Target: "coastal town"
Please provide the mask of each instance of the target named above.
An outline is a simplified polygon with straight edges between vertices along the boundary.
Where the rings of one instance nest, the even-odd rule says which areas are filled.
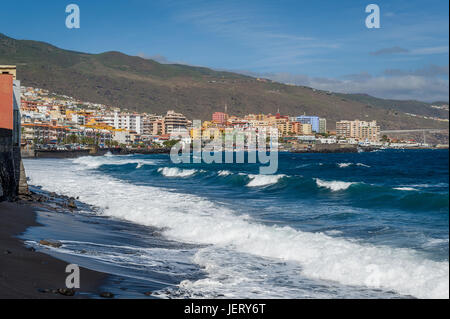
[[[81,147],[93,145],[103,148],[119,147],[126,148],[153,149],[171,145],[170,141],[180,136],[194,137],[193,120],[180,113],[170,110],[170,105],[166,114],[135,113],[124,108],[83,101],[68,96],[56,94],[43,89],[30,87],[21,87],[20,117],[21,123],[21,143],[24,148],[47,148],[63,150],[69,147]],[[201,129],[203,136],[210,136],[212,130],[224,131],[228,128],[240,129],[268,127],[278,129],[280,140],[284,146],[290,149],[319,144],[362,145],[362,146],[399,148],[406,147],[425,147],[429,145],[411,140],[395,140],[381,135],[381,129],[376,121],[342,120],[335,123],[336,130],[327,130],[327,119],[314,115],[282,115],[279,111],[274,114],[250,114],[240,117],[228,114],[226,110],[213,113],[209,121],[203,121]]]
[[[150,151],[157,152],[168,149],[178,141],[201,137],[205,140],[219,132],[223,134],[227,129],[244,129],[274,128],[278,130],[280,150],[295,151],[317,151],[321,152],[347,150],[355,150],[360,147],[372,148],[420,148],[433,147],[424,141],[393,138],[383,134],[380,127],[375,120],[344,119],[332,124],[333,130],[328,128],[327,119],[314,114],[280,114],[280,110],[275,110],[273,114],[248,114],[240,117],[227,113],[227,105],[209,116],[208,120],[202,122],[201,127],[194,129],[194,119],[189,119],[183,114],[172,110],[169,105],[165,114],[137,113],[123,107],[107,105],[85,101],[39,88],[21,86],[19,80],[14,79],[15,104],[14,119],[17,132],[16,143],[21,144],[22,157],[34,157],[37,151],[75,151],[95,148],[96,152],[103,149],[112,149]],[[16,76],[16,66],[0,66],[2,73]]]

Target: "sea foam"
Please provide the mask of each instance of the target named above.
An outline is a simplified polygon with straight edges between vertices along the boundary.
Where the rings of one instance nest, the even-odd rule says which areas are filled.
[[[246,185],[249,187],[261,187],[270,185],[278,183],[278,181],[282,178],[286,176],[282,174],[276,175],[253,175],[251,174],[247,176],[250,178],[250,182]]]
[[[396,189],[394,190],[407,191],[417,191],[417,189],[410,187],[397,187],[393,189]]]
[[[227,176],[232,174],[230,171],[226,170],[221,170],[218,172],[218,176]]]
[[[144,159],[131,159],[126,156],[120,156],[107,155],[103,156],[89,156],[77,158],[72,160],[74,164],[79,164],[78,169],[96,169],[104,165],[120,165],[133,164],[137,164],[136,168],[140,168],[145,165],[154,165],[158,162],[154,160]]]
[[[160,168],[159,167],[158,172],[167,177],[188,177],[193,175],[197,173],[199,171],[195,169],[181,169],[174,167],[163,167],[165,168]]]
[[[352,182],[334,181],[326,181],[316,178],[315,180],[317,185],[320,187],[327,188],[331,190],[332,191],[340,191],[348,189],[351,185],[356,184]]]
[[[52,170],[48,170],[49,163],[41,161],[24,161],[32,184],[42,186],[44,190],[52,191],[74,197],[79,196],[81,201],[100,208],[100,214],[144,225],[159,227],[164,230],[163,234],[171,239],[188,243],[212,245],[210,257],[222,249],[240,254],[272,259],[269,264],[285,261],[297,264],[302,275],[314,279],[327,280],[350,286],[360,286],[394,291],[401,294],[424,298],[449,298],[449,263],[430,260],[412,250],[358,243],[341,238],[334,238],[322,233],[313,233],[296,230],[290,227],[277,225],[268,226],[236,214],[232,210],[198,196],[169,192],[159,188],[132,184],[112,178],[90,170],[79,171],[68,162],[57,163]],[[211,260],[210,267],[220,267],[224,257],[219,254],[220,260]],[[214,280],[210,276],[210,283],[220,285],[225,289],[228,282]],[[348,188],[350,183],[337,182],[335,189]],[[198,257],[198,264],[207,263],[207,259]],[[327,187],[333,188],[331,182],[322,182]],[[186,288],[195,289],[195,285],[186,284]],[[208,277],[202,282],[208,286]],[[242,260],[240,264],[245,264],[246,260]],[[215,269],[211,269],[211,276]]]

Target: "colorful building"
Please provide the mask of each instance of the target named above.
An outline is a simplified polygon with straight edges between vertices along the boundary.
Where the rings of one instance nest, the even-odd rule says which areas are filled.
[[[223,125],[227,122],[228,118],[228,114],[221,112],[214,112],[212,116],[212,122],[213,122],[217,124]]]

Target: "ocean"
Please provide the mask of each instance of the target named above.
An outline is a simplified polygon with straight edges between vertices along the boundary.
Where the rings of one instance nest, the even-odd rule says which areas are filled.
[[[259,164],[172,164],[168,155],[143,155],[88,157],[73,159],[43,159],[23,160],[31,184],[43,190],[78,198],[80,211],[72,213],[40,212],[37,220],[46,226],[30,228],[23,236],[29,245],[42,249],[37,243],[42,238],[58,239],[65,245],[49,252],[65,260],[116,275],[109,288],[122,287],[114,292],[121,298],[140,297],[147,289],[160,298],[449,298],[449,150],[381,150],[375,152],[348,154],[305,154],[279,153],[279,170],[276,175],[259,175]]]

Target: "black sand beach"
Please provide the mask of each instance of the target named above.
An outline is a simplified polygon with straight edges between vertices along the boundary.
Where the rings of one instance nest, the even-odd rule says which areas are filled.
[[[27,248],[21,240],[16,237],[23,233],[28,227],[37,226],[36,217],[33,206],[23,201],[13,203],[1,202],[0,204],[0,298],[23,299],[27,298],[40,299],[88,298],[94,296],[98,296],[100,287],[107,277],[105,274],[80,267],[80,276],[82,280],[82,287],[76,290],[75,296],[67,296],[57,291],[65,288],[65,280],[68,275],[65,271],[67,263],[42,253]]]

